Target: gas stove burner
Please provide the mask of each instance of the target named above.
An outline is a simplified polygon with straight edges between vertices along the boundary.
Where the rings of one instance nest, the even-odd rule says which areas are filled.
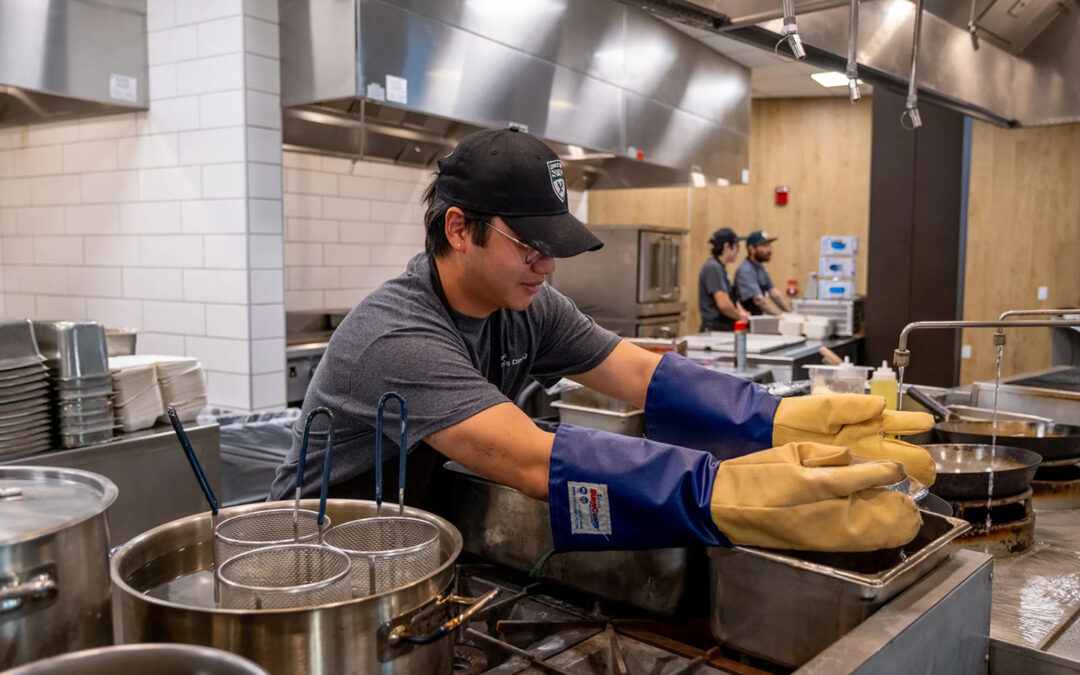
[[[1080,466],[1075,459],[1043,464],[1039,467],[1031,484],[1034,495],[1034,503],[1037,510],[1044,511],[1070,510],[1080,508]]]
[[[771,672],[730,660],[721,654],[710,634],[706,618],[700,626],[691,621],[677,620],[673,622],[613,619],[588,599],[496,566],[484,564],[459,564],[457,579],[457,594],[476,595],[497,587],[502,591],[486,608],[475,614],[457,635],[454,651],[454,673],[489,675],[537,674],[554,675],[720,675],[725,673],[764,674]]]
[[[989,501],[989,510],[987,500],[966,500],[950,501],[955,516],[968,521],[972,526],[972,530],[954,540],[954,545],[990,554],[997,558],[1009,557],[1023,554],[1031,550],[1033,543],[1035,519],[1032,502],[1033,490],[1028,489],[1021,493],[996,498]]]
[[[487,656],[482,649],[471,645],[463,644],[454,644],[453,651],[452,672],[456,675],[479,675],[483,673],[487,670],[488,662]]]

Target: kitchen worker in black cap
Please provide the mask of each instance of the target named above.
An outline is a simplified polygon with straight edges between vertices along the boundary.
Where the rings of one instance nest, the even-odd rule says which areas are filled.
[[[701,321],[700,332],[717,331],[732,331],[736,320],[747,320],[749,315],[735,299],[733,291],[725,266],[734,261],[738,254],[740,237],[730,228],[722,228],[715,231],[709,240],[711,256],[704,264],[699,274],[698,293]]]
[[[761,230],[756,230],[746,238],[747,256],[735,271],[735,292],[737,300],[754,315],[769,314],[778,314],[791,311],[780,292],[774,286],[764,264],[771,259],[771,244],[778,239]]]
[[[817,550],[869,550],[906,544],[919,529],[918,511],[905,494],[872,488],[901,480],[901,462],[916,470],[934,467],[926,452],[884,435],[933,425],[928,414],[884,411],[884,398],[820,396],[786,404],[754,384],[710,370],[674,353],[661,355],[638,348],[597,325],[544,280],[555,269],[555,259],[597,249],[603,244],[569,212],[563,166],[555,153],[534,136],[513,130],[488,130],[470,134],[438,162],[439,170],[425,195],[426,250],[410,260],[404,272],[367,295],[334,332],[305,397],[303,416],[322,406],[334,413],[331,496],[371,498],[374,484],[376,413],[381,397],[393,390],[407,401],[407,442],[401,437],[397,402],[388,403],[382,437],[392,458],[403,445],[409,453],[405,490],[408,503],[437,510],[442,457],[448,457],[486,478],[548,501],[552,532],[558,550],[657,548],[680,545],[742,543]],[[546,385],[564,377],[645,409],[647,440],[562,423],[554,434],[539,429],[512,401],[531,377]],[[298,481],[305,495],[317,495],[327,452],[326,422],[321,416],[312,423],[311,445],[303,471],[298,462],[304,424],[294,425],[293,447],[271,486],[271,499],[289,498]],[[384,457],[385,495],[397,492],[397,460]],[[852,464],[850,450],[881,461]]]

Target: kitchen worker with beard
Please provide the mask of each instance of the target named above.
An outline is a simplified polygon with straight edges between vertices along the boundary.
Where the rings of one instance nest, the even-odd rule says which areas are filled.
[[[735,291],[738,301],[754,315],[769,314],[778,314],[791,311],[783,297],[773,284],[763,264],[771,260],[771,244],[778,238],[770,237],[764,230],[756,230],[746,238],[747,256],[735,271]]]
[[[335,418],[331,496],[370,498],[373,487],[376,406],[384,392],[395,391],[407,401],[408,450],[407,501],[431,509],[439,489],[438,465],[446,456],[482,476],[547,501],[557,550],[633,549],[728,543],[815,550],[871,550],[902,545],[915,537],[921,519],[907,495],[873,488],[901,481],[904,470],[926,484],[933,482],[934,465],[927,452],[891,437],[931,428],[933,419],[922,413],[885,411],[883,398],[853,395],[779,399],[753,384],[709,370],[675,354],[661,355],[637,348],[598,326],[545,281],[559,259],[598,249],[603,244],[569,212],[563,168],[556,154],[534,136],[515,130],[488,130],[470,134],[438,162],[439,170],[425,195],[426,250],[409,261],[404,272],[369,294],[335,330],[304,400],[303,415],[323,405]],[[647,438],[634,438],[562,423],[555,434],[542,431],[512,401],[531,377],[548,385],[562,376],[645,409]],[[325,453],[326,422],[317,417],[302,481],[304,494],[318,494]],[[384,434],[386,493],[394,495],[399,418],[396,403],[387,405]],[[303,424],[296,424],[292,451],[278,470],[270,492],[273,499],[290,497],[297,480],[297,462]],[[852,464],[852,454],[877,460]]]

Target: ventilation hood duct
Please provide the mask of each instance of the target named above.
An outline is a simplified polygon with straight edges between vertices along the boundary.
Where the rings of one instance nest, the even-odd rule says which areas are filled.
[[[971,8],[970,0],[925,0],[919,67],[919,97],[1004,126],[1032,126],[1080,121],[1080,4],[1075,0],[977,0],[975,4],[976,28],[982,45],[974,51],[968,25]],[[859,44],[857,54],[860,77],[875,86],[905,86],[909,72],[915,4],[908,0],[863,0],[859,16]],[[764,11],[752,0],[633,0],[661,16],[770,49],[782,36],[778,2]],[[847,2],[808,0],[796,3],[799,33],[808,50],[808,61],[824,68],[843,71],[847,46]]]
[[[147,52],[145,0],[0,0],[0,127],[60,120],[147,108]]]
[[[639,9],[607,0],[280,0],[283,134],[286,147],[429,167],[468,133],[478,129],[517,126],[546,140],[563,158],[567,177],[575,188],[606,188],[739,182],[748,163],[750,107],[749,71]]]

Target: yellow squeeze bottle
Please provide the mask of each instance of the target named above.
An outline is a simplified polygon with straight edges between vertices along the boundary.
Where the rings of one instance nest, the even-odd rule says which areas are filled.
[[[883,361],[881,367],[875,370],[870,380],[870,394],[876,396],[884,396],[887,410],[896,410],[897,406],[898,384],[895,372],[889,367],[886,361]]]

